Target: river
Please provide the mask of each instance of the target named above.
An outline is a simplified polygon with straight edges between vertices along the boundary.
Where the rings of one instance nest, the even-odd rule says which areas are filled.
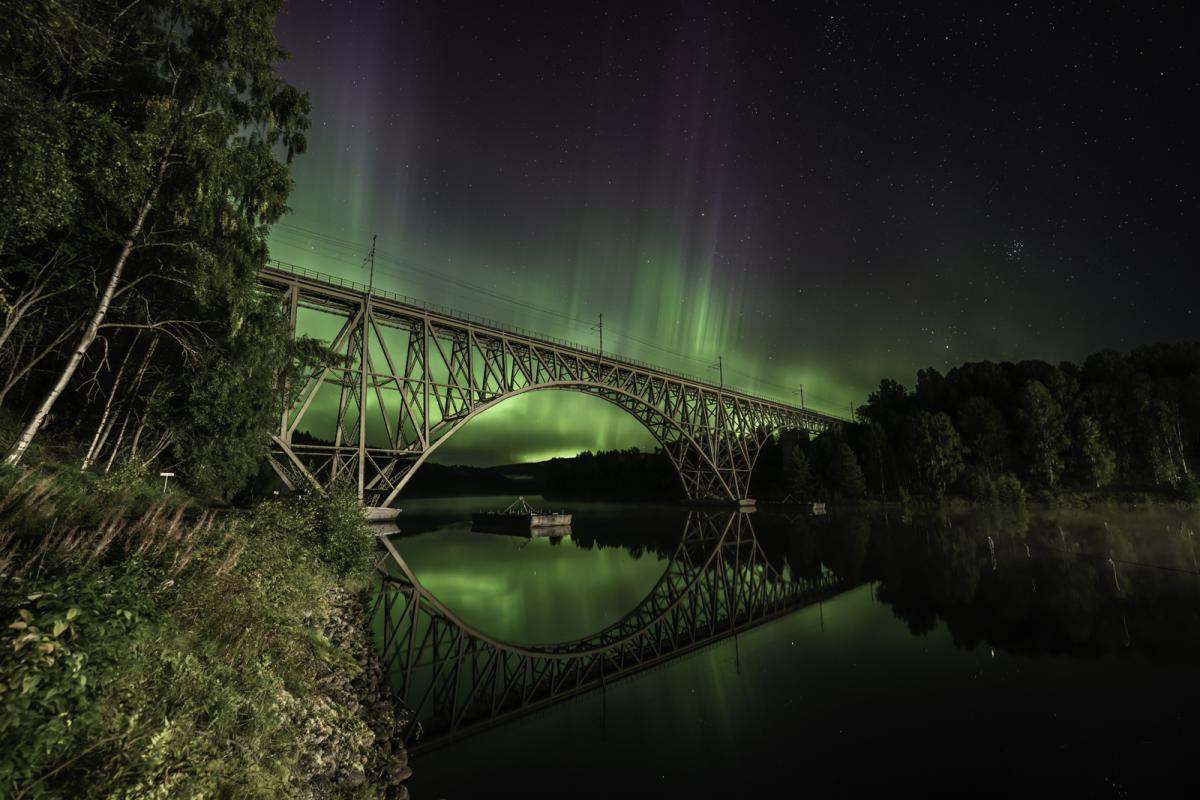
[[[913,788],[981,794],[1065,790],[1103,797],[1135,796],[1193,778],[1200,693],[1199,517],[1195,511],[1018,512],[986,511],[942,515],[850,512],[811,517],[764,507],[751,514],[689,510],[675,506],[563,503],[575,516],[571,535],[551,540],[471,532],[470,512],[505,505],[499,497],[409,501],[392,542],[420,585],[476,637],[466,648],[488,642],[581,646],[606,627],[628,637],[631,619],[662,619],[662,607],[716,609],[728,591],[734,635],[666,635],[685,653],[655,652],[651,668],[626,674],[624,656],[590,667],[609,671],[600,687],[528,709],[504,694],[505,719],[460,727],[441,741],[433,702],[426,703],[409,786],[415,798],[479,798],[499,792],[524,797],[763,797],[812,789]],[[392,685],[404,690],[403,652],[383,634],[400,613],[393,600],[388,620],[380,602],[375,618],[376,642],[393,654]],[[464,668],[451,706],[485,687]],[[717,561],[741,588],[704,589]],[[754,608],[771,602],[769,620],[756,619]],[[475,668],[492,663],[476,652]]]

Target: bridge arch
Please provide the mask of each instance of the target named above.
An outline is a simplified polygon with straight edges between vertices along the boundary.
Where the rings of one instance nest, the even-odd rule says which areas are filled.
[[[665,662],[845,589],[847,583],[831,575],[790,581],[772,567],[745,513],[693,511],[687,515],[683,536],[660,579],[641,603],[618,621],[588,636],[552,644],[519,644],[488,635],[460,619],[422,584],[388,538],[382,539],[389,554],[379,566],[380,588],[374,600],[372,616],[383,617],[381,653],[385,666],[399,682],[398,694],[426,729],[422,746],[442,744],[503,719],[515,717]]]
[[[310,309],[342,319],[342,326],[329,342],[324,360],[285,403],[278,432],[273,436],[270,463],[287,486],[306,481],[318,486],[345,480],[356,483],[359,496],[381,506],[393,503],[414,469],[424,463],[442,439],[457,432],[468,419],[508,397],[539,389],[556,388],[592,394],[625,409],[648,428],[671,458],[689,500],[739,501],[747,497],[750,473],[763,441],[771,430],[786,427],[818,432],[841,423],[836,418],[770,401],[648,365],[503,326],[293,266],[278,265],[260,272],[260,285],[277,296],[296,334],[299,309]],[[334,441],[305,441],[297,433],[322,387],[338,392]],[[368,417],[381,409],[387,442],[382,445],[367,440]]]
[[[625,390],[596,382],[576,381],[554,381],[522,387],[479,403],[472,410],[450,422],[412,463],[382,504],[387,505],[401,492],[418,469],[446,442],[478,416],[513,398],[534,392],[559,390],[579,393],[598,398],[618,407],[642,424],[659,444],[670,460],[685,493],[689,491],[682,465],[688,463],[685,459],[694,459],[720,478],[716,465],[694,438],[678,424],[641,398]],[[721,480],[721,488],[728,493],[732,490]]]

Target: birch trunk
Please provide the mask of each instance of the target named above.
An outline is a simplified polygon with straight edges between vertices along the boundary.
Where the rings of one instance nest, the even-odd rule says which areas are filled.
[[[86,470],[98,455],[98,446],[101,440],[101,436],[111,413],[114,399],[117,394],[126,367],[142,331],[138,331],[134,339],[126,353],[119,368],[105,402],[104,409],[95,434],[80,467],[81,471]]]
[[[126,428],[129,421],[133,414],[134,404],[144,378],[147,369],[159,341],[156,336],[152,341],[143,357],[137,373],[129,392],[130,399],[124,404],[126,408],[125,415],[115,443],[105,466],[104,473],[109,473],[123,441]],[[99,450],[96,455],[97,460],[99,456]]]
[[[109,474],[114,462],[123,442],[128,423],[133,411],[132,403],[128,406],[116,439],[104,468],[104,474]]]
[[[7,465],[18,465],[33,439],[43,426],[56,402],[74,375],[88,350],[96,338],[120,281],[124,268],[133,249],[134,241],[141,231],[161,187],[174,141],[172,138],[159,165],[158,173],[149,195],[143,203],[128,235],[102,294],[97,307],[72,355],[54,385],[47,394],[5,458]]]

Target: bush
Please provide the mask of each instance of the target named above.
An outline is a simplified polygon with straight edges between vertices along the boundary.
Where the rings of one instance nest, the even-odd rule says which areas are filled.
[[[361,629],[366,609],[346,596],[340,580],[370,565],[374,543],[354,496],[336,492],[262,504],[244,519],[203,517],[191,522],[154,508],[132,523],[109,514],[109,522],[90,532],[53,527],[15,556],[0,534],[0,775],[0,796],[57,797],[221,796],[255,798],[370,795],[381,757],[349,684],[362,668],[332,632]],[[62,507],[65,497],[75,498],[76,484],[45,483],[33,476],[47,506]]]
[[[1016,476],[1006,473],[995,480],[995,490],[998,501],[1004,505],[1019,506],[1024,506],[1026,502],[1026,496],[1023,485]]]
[[[1200,481],[1193,475],[1189,474],[1184,476],[1180,481],[1177,488],[1179,495],[1185,502],[1194,503],[1200,502]]]
[[[995,504],[999,502],[996,483],[986,471],[977,467],[970,467],[962,476],[960,483],[964,496],[973,502],[983,504]]]
[[[310,492],[304,497],[303,506],[312,521],[315,551],[320,559],[333,570],[336,575],[343,578],[353,574],[368,572],[373,564],[376,547],[375,537],[366,520],[362,506],[352,488],[340,484],[325,493]]]
[[[270,540],[273,547],[282,549],[290,559],[313,559],[328,567],[339,578],[369,571],[372,566],[376,543],[354,490],[338,485],[326,492],[312,490],[300,495],[266,502],[257,507],[249,519],[248,531],[252,540],[263,542]]]

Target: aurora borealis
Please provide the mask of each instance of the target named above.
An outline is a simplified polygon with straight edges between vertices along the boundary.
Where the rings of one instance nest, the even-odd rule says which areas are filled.
[[[1076,359],[1101,348],[1196,336],[1195,153],[1186,116],[1198,98],[1184,13],[1162,3],[1115,8],[930,4],[921,9],[855,8],[823,2],[796,9],[740,3],[440,4],[289,1],[280,16],[276,34],[292,55],[282,74],[312,98],[309,150],[294,164],[293,212],[270,233],[273,258],[366,282],[363,258],[378,233],[377,286],[594,346],[596,316],[603,313],[605,349],[716,380],[714,362],[724,356],[727,384],[792,402],[801,383],[809,406],[844,414],[886,376],[910,383],[916,369],[973,360]],[[501,463],[653,441],[632,419],[594,399],[559,393],[513,399],[482,416],[438,454],[443,461]]]

